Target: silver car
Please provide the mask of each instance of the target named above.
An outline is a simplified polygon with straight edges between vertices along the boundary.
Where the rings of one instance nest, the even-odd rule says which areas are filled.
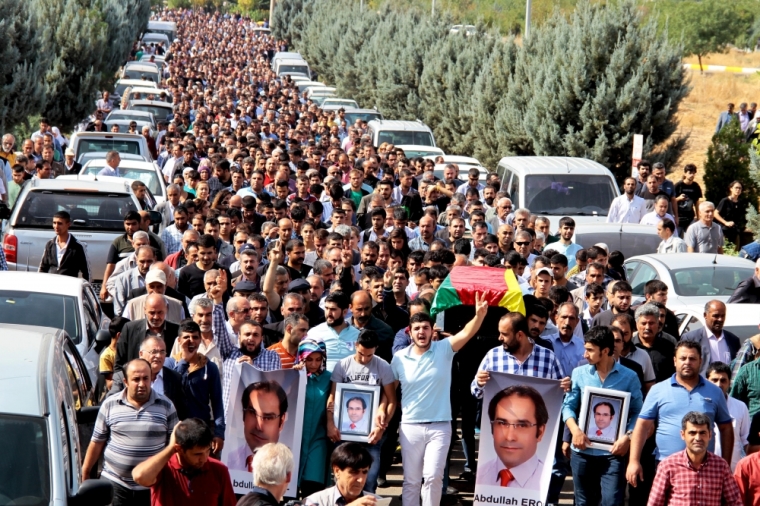
[[[98,409],[95,405],[94,389],[76,348],[63,330],[45,327],[1,324],[0,329],[0,341],[3,351],[0,361],[0,438],[3,442],[3,457],[0,466],[0,504],[9,505],[104,506],[111,503],[113,492],[111,483],[104,479],[82,480],[83,472],[82,463],[89,443]]]
[[[754,272],[754,263],[748,260],[730,256],[699,253],[680,253],[676,254],[655,254],[636,256],[627,260],[624,264],[627,279],[633,288],[634,304],[637,299],[643,299],[645,283],[656,278],[668,285],[668,307],[674,311],[684,306],[702,305],[711,300],[720,300],[726,302],[740,282],[751,277]]]

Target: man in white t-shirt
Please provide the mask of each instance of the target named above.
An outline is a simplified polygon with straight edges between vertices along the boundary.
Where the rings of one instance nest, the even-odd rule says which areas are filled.
[[[729,365],[722,362],[712,362],[709,367],[706,374],[708,380],[721,388],[725,395],[734,430],[734,442],[731,463],[731,470],[735,470],[737,463],[742,457],[746,455],[747,450],[750,425],[750,419],[747,406],[741,401],[728,395],[731,379],[731,369]],[[715,455],[723,456],[723,451],[720,445],[720,437],[715,437]],[[717,435],[717,426],[714,431]]]

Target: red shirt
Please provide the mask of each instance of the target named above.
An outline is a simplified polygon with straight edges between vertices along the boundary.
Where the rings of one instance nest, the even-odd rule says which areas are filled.
[[[286,349],[281,341],[269,347],[268,350],[274,351],[280,356],[281,364],[282,369],[292,369],[296,361],[296,357],[290,354]]]
[[[742,506],[739,489],[729,466],[724,459],[708,452],[700,467],[695,469],[688,458],[685,449],[669,456],[660,462],[649,497],[648,506]]]
[[[183,473],[176,453],[157,477],[157,481],[151,488],[151,506],[236,506],[236,500],[227,467],[218,460],[210,458],[202,468],[189,476]]]
[[[742,497],[742,501],[745,506],[756,506],[760,505],[760,453],[753,453],[741,459],[736,466],[734,473],[734,477],[736,480]]]

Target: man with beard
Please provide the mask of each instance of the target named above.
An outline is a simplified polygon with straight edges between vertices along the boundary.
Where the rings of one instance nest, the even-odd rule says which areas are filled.
[[[596,315],[592,321],[591,326],[610,326],[614,317],[619,314],[625,313],[630,314],[634,314],[631,309],[632,291],[631,285],[625,281],[616,281],[609,290],[609,302],[611,309],[602,312]]]
[[[606,222],[609,223],[639,223],[646,213],[646,203],[642,197],[635,195],[636,185],[636,181],[633,177],[629,177],[624,180],[623,189],[624,193],[612,200]]]
[[[377,352],[380,357],[387,360],[391,358],[391,350],[394,337],[394,333],[391,327],[383,321],[372,314],[373,302],[371,295],[362,289],[353,293],[350,298],[350,305],[352,316],[349,322],[351,324],[360,331],[365,329],[375,331],[378,336],[378,348]]]
[[[310,338],[324,341],[327,351],[327,357],[326,368],[331,372],[339,360],[354,355],[356,341],[360,331],[345,320],[349,304],[348,296],[339,291],[330,293],[325,299],[324,308],[326,322],[311,329],[309,333]]]
[[[682,418],[696,406],[709,418],[708,430],[712,433],[712,428],[717,423],[720,434],[721,448],[732,448],[734,439],[732,421],[723,392],[719,387],[708,381],[699,374],[701,363],[701,352],[699,344],[688,340],[677,343],[674,362],[676,371],[674,375],[654,385],[647,395],[631,438],[630,458],[626,474],[627,481],[635,488],[646,476],[641,464],[644,444],[649,434],[656,432],[656,460],[661,461],[685,448],[685,444],[680,435]],[[732,455],[727,451],[723,458],[730,467]],[[714,454],[714,440],[710,440],[707,450]]]

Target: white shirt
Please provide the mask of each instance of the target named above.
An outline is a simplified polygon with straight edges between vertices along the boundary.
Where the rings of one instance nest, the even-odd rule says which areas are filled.
[[[341,432],[354,432],[363,434],[371,432],[368,429],[368,421],[366,416],[364,416],[356,423],[354,428],[351,428],[352,421],[347,417],[343,420],[341,428]]]
[[[676,221],[674,217],[668,213],[663,216],[659,216],[655,211],[647,213],[641,220],[639,224],[646,225],[651,225],[655,226],[662,220],[667,218],[676,223]],[[678,237],[678,229],[676,228],[673,235],[674,237]]]
[[[711,356],[711,363],[719,361],[729,364],[731,363],[731,354],[723,332],[718,336],[713,335],[708,329],[705,329],[710,346]]]
[[[523,463],[510,469],[514,479],[508,483],[507,487],[519,488],[530,490],[540,490],[540,482],[543,469],[543,462],[534,454],[530,459]],[[496,458],[478,467],[476,483],[492,486],[501,486],[499,473],[506,468],[500,459]]]
[[[624,194],[614,198],[611,204],[606,221],[608,223],[639,223],[646,213],[646,204],[644,199],[634,194],[632,199],[628,199],[627,195]]]
[[[58,265],[60,267],[62,259],[62,258],[67,250],[71,238],[71,234],[68,234],[68,237],[66,242],[64,246],[62,248],[58,242],[58,238],[56,236],[56,250]]]
[[[161,369],[152,384],[152,389],[159,393],[163,395],[164,393],[163,369]]]
[[[607,441],[614,442],[616,439],[616,434],[614,433],[615,427],[612,423],[607,427],[603,429],[599,429],[593,421],[592,421],[589,427],[588,437],[592,438]],[[597,431],[601,431],[601,435],[597,435]]]
[[[729,412],[732,418],[732,423],[734,430],[734,443],[731,464],[732,471],[734,471],[739,460],[745,455],[744,448],[748,443],[748,438],[750,427],[750,420],[747,406],[741,401],[729,396],[726,399]],[[719,432],[716,424],[714,431],[715,445],[715,454],[722,457],[723,455],[721,450]]]

